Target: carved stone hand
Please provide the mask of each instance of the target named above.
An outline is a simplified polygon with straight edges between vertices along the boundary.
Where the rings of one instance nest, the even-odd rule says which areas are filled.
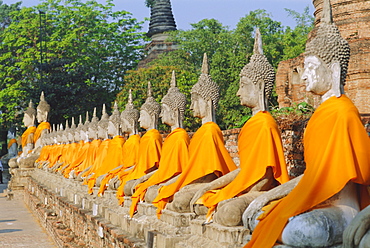
[[[358,247],[360,243],[366,232],[370,231],[370,206],[368,206],[356,215],[355,217],[347,227],[344,232],[343,235],[343,248],[347,248]]]

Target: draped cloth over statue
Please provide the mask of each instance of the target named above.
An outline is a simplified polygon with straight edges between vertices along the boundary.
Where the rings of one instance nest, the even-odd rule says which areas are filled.
[[[222,133],[218,125],[213,122],[207,122],[200,127],[191,139],[189,146],[189,160],[176,182],[166,186],[161,187],[157,196],[152,203],[157,207],[157,213],[159,218],[161,212],[165,207],[167,203],[171,200],[172,196],[183,187],[200,178],[209,174],[213,173],[217,176],[220,177],[237,168],[225,147]]]
[[[69,173],[80,165],[85,161],[87,157],[87,153],[91,144],[91,142],[84,142],[84,143],[79,150],[75,160],[71,162],[69,166],[65,169],[63,173],[66,178],[69,178]]]
[[[34,134],[36,130],[36,127],[35,126],[31,126],[27,128],[25,132],[24,131],[21,137],[22,137],[22,148],[26,147],[29,135],[32,134]]]
[[[137,164],[130,170],[126,172],[122,173],[120,180],[121,180],[121,183],[117,190],[117,196],[121,205],[124,199],[123,200],[124,192],[124,187],[127,181],[137,179],[143,176],[148,173],[148,171],[154,167],[158,167],[159,162],[161,157],[162,142],[162,137],[157,129],[152,129],[148,131],[141,137],[139,149],[139,156]]]
[[[101,196],[107,188],[107,185],[111,179],[120,174],[120,172],[124,172],[124,170],[136,164],[138,159],[139,146],[140,142],[140,136],[136,134],[130,136],[123,145],[123,162],[122,167],[116,168],[108,172],[107,176],[102,180],[99,191],[98,192],[98,196]]]
[[[10,149],[12,145],[17,143],[17,140],[13,138],[14,139],[11,139],[8,143],[8,148],[7,146],[8,150]]]
[[[275,121],[269,112],[265,111],[261,111],[251,118],[243,127],[239,135],[238,144],[241,170],[235,179],[229,184],[220,190],[214,191],[209,191],[204,194],[202,198],[202,203],[209,208],[209,215],[213,212],[219,202],[235,197],[264,177],[265,174],[268,167],[272,167],[274,178],[281,184],[287,182],[289,178],[286,166],[284,154],[281,139],[280,132]]]
[[[89,193],[91,194],[97,178],[102,175],[115,168],[119,166],[123,163],[123,156],[122,147],[125,141],[123,137],[119,135],[117,135],[111,140],[110,141],[108,145],[107,152],[101,164],[97,166],[95,170],[94,169],[94,173],[88,180]]]
[[[370,185],[370,146],[369,139],[361,121],[358,111],[349,98],[344,95],[338,98],[334,96],[330,98],[320,105],[313,115],[308,123],[304,138],[304,149],[306,168],[304,175],[296,187],[284,198],[270,209],[259,223],[254,231],[252,235],[252,240],[244,247],[272,247],[281,234],[289,218],[297,215],[309,210],[341,191],[349,181],[359,184],[360,206],[362,208],[369,204],[369,194],[363,194],[367,191],[365,185]]]
[[[97,153],[97,152],[102,141],[99,139],[94,139],[90,144],[87,152],[86,157],[80,165],[73,170],[75,170],[75,174],[77,175],[89,167],[92,166],[95,160]]]
[[[42,131],[46,129],[50,130],[50,123],[48,122],[41,122],[37,127],[34,134],[34,143],[36,143],[36,142],[40,137],[42,133]]]
[[[139,201],[144,199],[145,194],[147,190],[150,186],[159,184],[164,182],[181,173],[183,167],[187,164],[188,160],[188,146],[190,142],[189,136],[185,130],[181,128],[176,128],[167,136],[163,144],[162,151],[162,155],[159,163],[159,167],[157,171],[146,181],[140,184],[135,188],[135,193],[131,196],[132,202],[130,212],[130,216],[132,217],[137,208],[137,205]]]

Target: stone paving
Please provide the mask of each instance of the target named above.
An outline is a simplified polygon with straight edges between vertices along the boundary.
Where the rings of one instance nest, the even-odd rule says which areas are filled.
[[[4,184],[0,184],[0,247],[13,248],[23,247],[32,248],[56,248],[57,246],[47,234],[35,217],[32,214],[25,205],[22,198],[18,196],[11,200],[8,200],[3,191],[7,188],[8,178],[5,170],[3,176],[4,180]]]

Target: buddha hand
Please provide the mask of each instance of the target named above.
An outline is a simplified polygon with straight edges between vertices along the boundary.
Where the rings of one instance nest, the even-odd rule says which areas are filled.
[[[344,232],[343,235],[343,246],[341,247],[345,248],[358,247],[362,239],[366,232],[370,230],[370,206],[368,206],[356,215],[355,217],[347,227]]]
[[[207,183],[206,185],[197,191],[190,202],[190,211],[194,213],[195,213],[194,208],[194,206],[198,200],[199,199],[208,191],[211,190],[210,183]]]

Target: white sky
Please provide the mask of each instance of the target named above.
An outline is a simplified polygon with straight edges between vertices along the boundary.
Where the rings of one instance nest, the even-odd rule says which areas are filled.
[[[284,8],[293,9],[301,14],[306,6],[310,6],[310,12],[313,16],[314,8],[311,0],[171,0],[172,7],[178,29],[186,30],[191,28],[190,23],[196,23],[203,19],[207,18],[208,19],[213,18],[219,21],[224,25],[228,26],[232,29],[234,29],[239,20],[253,10],[260,9],[264,9],[272,15],[272,19],[281,22],[285,26],[295,26],[295,20],[288,16]],[[141,21],[146,17],[150,17],[150,10],[145,5],[145,0],[112,0],[115,5],[115,10],[125,10],[132,13],[133,17]],[[22,0],[22,6],[27,6],[27,7],[36,5],[42,1],[36,0]],[[1,0],[6,4],[16,3],[20,0]],[[148,23],[146,23],[143,31],[147,31],[148,27]],[[105,2],[105,0],[98,0],[98,2]]]

